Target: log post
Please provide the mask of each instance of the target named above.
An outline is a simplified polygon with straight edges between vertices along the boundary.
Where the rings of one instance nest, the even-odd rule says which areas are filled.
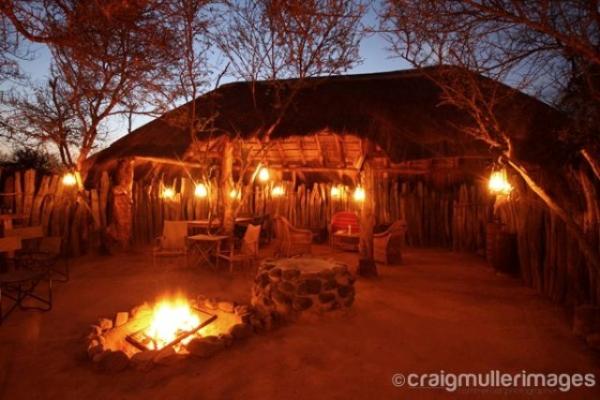
[[[231,140],[227,139],[224,144],[223,155],[221,166],[220,186],[221,196],[223,207],[223,229],[225,235],[233,236],[235,223],[233,206],[234,200],[230,195],[233,188],[233,181],[232,177],[233,167],[233,144]]]
[[[132,193],[134,173],[134,163],[132,159],[119,160],[116,170],[115,179],[115,184],[112,189],[113,198],[112,207],[112,220],[107,230],[107,233],[110,239],[115,242],[122,248],[127,248],[131,242],[132,224],[132,217],[133,200]]]
[[[360,223],[359,258],[358,272],[360,276],[370,277],[378,275],[376,266],[373,255],[373,238],[375,203],[375,187],[374,172],[368,159],[364,164],[361,176],[362,180],[362,185],[365,192],[365,198],[362,204],[360,216]]]

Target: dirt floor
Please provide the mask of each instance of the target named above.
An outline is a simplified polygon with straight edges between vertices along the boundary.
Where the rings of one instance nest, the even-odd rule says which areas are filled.
[[[358,399],[443,398],[553,398],[600,399],[600,389],[575,389],[565,395],[556,391],[490,390],[447,392],[440,389],[420,389],[392,386],[392,376],[397,373],[484,372],[491,370],[516,373],[522,371],[548,373],[594,373],[600,379],[600,358],[589,351],[583,341],[571,335],[569,321],[563,309],[542,298],[516,280],[496,274],[478,257],[441,250],[409,250],[403,267],[380,267],[380,278],[373,280],[357,280],[356,303],[349,312],[302,320],[232,347],[207,360],[190,359],[171,366],[160,366],[147,373],[131,370],[113,376],[96,372],[84,353],[82,333],[101,316],[111,316],[168,291],[180,290],[248,302],[250,295],[250,278],[242,275],[218,274],[200,269],[165,265],[153,266],[147,252],[139,251],[118,257],[90,257],[73,262],[71,282],[56,285],[54,309],[49,313],[15,312],[0,329],[0,399]],[[316,252],[355,264],[354,253],[332,254],[327,248],[317,248]]]

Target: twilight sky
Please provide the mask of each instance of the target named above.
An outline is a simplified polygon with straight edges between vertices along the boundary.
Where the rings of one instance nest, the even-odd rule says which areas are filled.
[[[405,69],[410,67],[405,61],[395,58],[391,58],[385,48],[387,43],[379,35],[374,35],[363,39],[361,45],[360,54],[363,61],[347,73],[351,74],[368,73]],[[25,61],[21,62],[22,70],[30,76],[32,80],[41,83],[45,80],[49,73],[50,55],[46,47],[42,45],[33,45],[31,49],[35,51],[35,59],[31,61]],[[105,147],[117,139],[126,134],[126,124],[122,119],[114,118],[107,125],[110,132],[109,136],[105,142],[96,144],[101,148]],[[134,123],[134,128],[138,127],[149,121],[150,117],[137,117]],[[230,82],[234,80],[232,77],[223,77],[222,83]],[[6,151],[6,147],[0,144],[0,149]]]

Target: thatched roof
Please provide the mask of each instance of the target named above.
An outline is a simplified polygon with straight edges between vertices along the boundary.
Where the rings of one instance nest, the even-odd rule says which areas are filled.
[[[118,140],[94,157],[94,168],[101,169],[120,158],[131,157],[191,160],[204,150],[209,149],[218,153],[219,137],[236,135],[257,140],[279,116],[284,116],[271,135],[271,140],[281,142],[268,151],[284,166],[326,164],[333,166],[349,165],[361,152],[361,139],[368,139],[376,144],[378,150],[387,156],[392,163],[446,157],[492,156],[487,145],[464,133],[463,128],[474,124],[466,113],[442,102],[441,91],[429,77],[437,69],[429,69],[308,79],[296,93],[292,102],[283,114],[277,100],[278,94],[284,93],[281,98],[288,98],[285,91],[298,82],[293,80],[272,82],[241,82],[226,84],[196,99],[195,104],[198,117],[212,123],[205,125],[197,137],[204,145],[194,148],[192,139],[182,122],[190,109],[190,102],[141,127]],[[513,95],[499,110],[504,128],[512,135],[515,156],[525,161],[538,162],[554,159],[562,154],[555,131],[560,124],[561,117],[554,109],[528,96],[507,87],[506,92]],[[329,148],[338,150],[328,152]]]

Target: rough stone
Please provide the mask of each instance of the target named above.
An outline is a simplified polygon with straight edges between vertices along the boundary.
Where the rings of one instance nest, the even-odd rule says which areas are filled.
[[[151,369],[154,365],[153,361],[156,356],[158,352],[150,350],[145,350],[134,354],[131,359],[131,364],[135,369],[143,371],[147,371]]]
[[[236,324],[230,329],[229,333],[234,339],[239,340],[245,339],[252,335],[252,326],[247,324]]]
[[[350,277],[350,275],[346,273],[347,274],[339,274],[335,276],[335,281],[337,285],[342,286],[348,286],[352,283]]]
[[[291,304],[291,296],[279,290],[276,289],[272,291],[271,296],[273,300],[276,304]]]
[[[322,303],[329,303],[333,301],[336,297],[335,294],[328,292],[324,292],[319,294],[319,301]]]
[[[228,334],[221,334],[218,336],[219,340],[223,343],[225,347],[228,347],[232,345],[234,339],[232,335],[227,333]],[[250,329],[252,329],[251,326]]]
[[[115,317],[114,326],[117,327],[121,326],[128,322],[129,318],[129,313],[127,312],[118,312]]]
[[[296,280],[300,275],[300,271],[297,269],[284,269],[282,273],[282,278],[289,281],[292,280]]]
[[[308,279],[301,282],[298,286],[296,291],[298,295],[311,295],[318,294],[321,290],[322,285],[320,280],[316,279]]]
[[[90,330],[87,336],[88,339],[92,339],[102,335],[102,329],[97,325],[91,325],[90,328]]]
[[[172,346],[167,346],[156,352],[155,353],[153,360],[154,363],[163,365],[167,365],[171,364],[177,360],[177,354],[175,350]]]
[[[192,340],[187,344],[186,348],[192,355],[203,358],[207,358],[212,356],[216,353],[223,349],[225,345],[218,337],[212,336],[209,336],[201,338],[196,338]]]
[[[347,298],[348,297],[352,294],[354,293],[354,288],[351,286],[340,286],[337,290],[339,296],[343,298]]]
[[[243,316],[249,314],[251,311],[251,307],[248,305],[237,305],[234,310],[235,314],[239,316]]]
[[[105,318],[101,318],[98,322],[98,326],[104,331],[111,329],[113,326],[113,321],[109,319]]]
[[[328,279],[322,282],[322,289],[325,290],[331,290],[335,288],[336,288],[337,285],[335,280],[333,279]]]
[[[262,268],[262,269],[267,271],[275,267],[275,265],[271,263],[266,262],[268,263],[263,263]]]
[[[100,363],[103,359],[105,357],[112,352],[109,350],[105,350],[101,352],[96,354],[93,356],[92,361],[95,363]]]
[[[218,304],[218,309],[225,312],[230,313],[234,313],[235,307],[235,303],[230,301],[219,301]]]
[[[114,373],[119,372],[123,370],[128,366],[129,362],[129,358],[125,352],[119,350],[117,351],[112,351],[106,352],[105,356],[99,361],[100,367],[102,370],[110,373]]]
[[[268,275],[270,280],[273,281],[279,281],[282,277],[282,270],[279,268],[274,268],[270,270],[269,269]]]
[[[256,276],[255,282],[257,283],[258,287],[263,288],[267,285],[268,285],[270,281],[268,273],[264,272]]]
[[[105,351],[103,344],[96,340],[92,340],[89,344],[87,349],[87,353],[90,359],[93,359],[96,355],[101,353]]]
[[[218,302],[216,299],[208,298],[206,300],[205,298],[204,305],[205,307],[210,310],[216,310],[218,307]]]
[[[296,289],[295,285],[288,281],[283,281],[279,283],[277,287],[279,290],[288,294],[292,294],[294,293]]]
[[[293,301],[293,309],[297,311],[302,311],[307,309],[311,307],[313,303],[311,299],[307,297],[296,297]]]

